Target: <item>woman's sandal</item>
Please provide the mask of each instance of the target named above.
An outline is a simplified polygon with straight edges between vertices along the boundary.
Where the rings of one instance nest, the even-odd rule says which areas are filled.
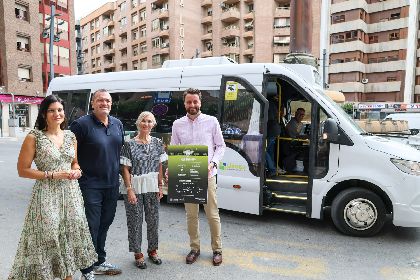
[[[135,260],[135,264],[138,268],[142,269],[146,269],[147,267],[147,266],[144,259],[144,255],[141,253],[136,253],[134,254]]]
[[[162,264],[162,260],[159,258],[156,250],[153,250],[148,253],[149,260],[150,259],[154,264],[158,265]]]

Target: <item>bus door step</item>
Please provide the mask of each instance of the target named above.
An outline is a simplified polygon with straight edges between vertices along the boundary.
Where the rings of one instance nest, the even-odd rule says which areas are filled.
[[[302,193],[306,193],[307,191],[308,183],[308,179],[306,178],[295,178],[279,177],[281,178],[266,179],[265,183],[270,191],[275,192],[285,192]]]
[[[306,215],[306,207],[302,205],[298,205],[282,204],[272,204],[274,205],[267,206],[263,208],[265,210],[272,211],[289,213]]]
[[[285,192],[274,191],[272,194],[271,200],[271,204],[280,204],[284,203],[294,205],[306,205],[307,199],[307,194],[305,193],[289,192]]]

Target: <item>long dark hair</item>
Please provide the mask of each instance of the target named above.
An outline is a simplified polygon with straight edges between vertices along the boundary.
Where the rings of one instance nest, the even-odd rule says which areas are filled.
[[[47,126],[46,117],[49,106],[53,103],[58,102],[62,105],[64,110],[64,103],[62,99],[55,95],[49,95],[41,102],[36,122],[35,123],[35,128],[39,130],[43,130],[47,128]],[[65,117],[63,122],[60,124],[60,128],[64,130],[67,126],[67,118]]]

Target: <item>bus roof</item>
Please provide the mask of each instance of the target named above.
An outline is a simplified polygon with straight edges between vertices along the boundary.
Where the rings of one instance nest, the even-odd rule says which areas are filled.
[[[292,77],[295,81],[304,80],[308,83],[317,86],[315,74],[318,73],[316,69],[308,65],[285,64],[263,63],[247,63],[241,64],[227,63],[226,60],[213,60],[213,64],[208,65],[203,65],[205,59],[201,59],[197,66],[186,66],[181,63],[177,65],[173,63],[164,68],[104,73],[78,75],[62,77],[58,77],[52,80],[47,93],[50,94],[54,91],[88,89],[92,91],[102,88],[104,88],[112,92],[127,91],[140,91],[155,90],[168,91],[183,90],[190,87],[200,88],[206,90],[214,90],[220,88],[221,75],[245,76],[247,80],[259,90],[261,90],[262,82],[264,73],[279,74],[284,74]],[[183,60],[189,62],[185,64],[191,64],[191,60]]]

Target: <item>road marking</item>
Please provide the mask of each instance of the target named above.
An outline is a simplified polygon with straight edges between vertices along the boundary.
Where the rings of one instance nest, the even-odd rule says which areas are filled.
[[[324,279],[327,275],[327,266],[324,260],[317,258],[313,258],[294,255],[289,255],[270,252],[258,251],[248,251],[229,248],[223,248],[223,265],[239,266],[241,268],[260,273],[273,274],[290,277],[302,277],[310,279]],[[178,243],[163,243],[159,245],[162,256],[166,259],[170,259],[174,261],[180,261],[185,262],[185,250],[188,250],[184,244]],[[207,266],[212,266],[210,259],[200,258],[197,262],[198,265]],[[207,251],[211,252],[211,247],[205,247],[203,252]]]
[[[314,249],[324,251],[336,251],[336,249],[334,248],[316,245],[314,244],[309,244],[297,242],[291,242],[278,240],[270,239],[272,240],[265,238],[256,236],[255,239],[270,243],[280,245],[285,245],[289,247],[294,247],[304,249]]]
[[[389,279],[408,280],[416,280],[420,279],[420,269],[412,268],[392,267],[384,267],[380,269],[381,276],[382,275],[385,279]]]

